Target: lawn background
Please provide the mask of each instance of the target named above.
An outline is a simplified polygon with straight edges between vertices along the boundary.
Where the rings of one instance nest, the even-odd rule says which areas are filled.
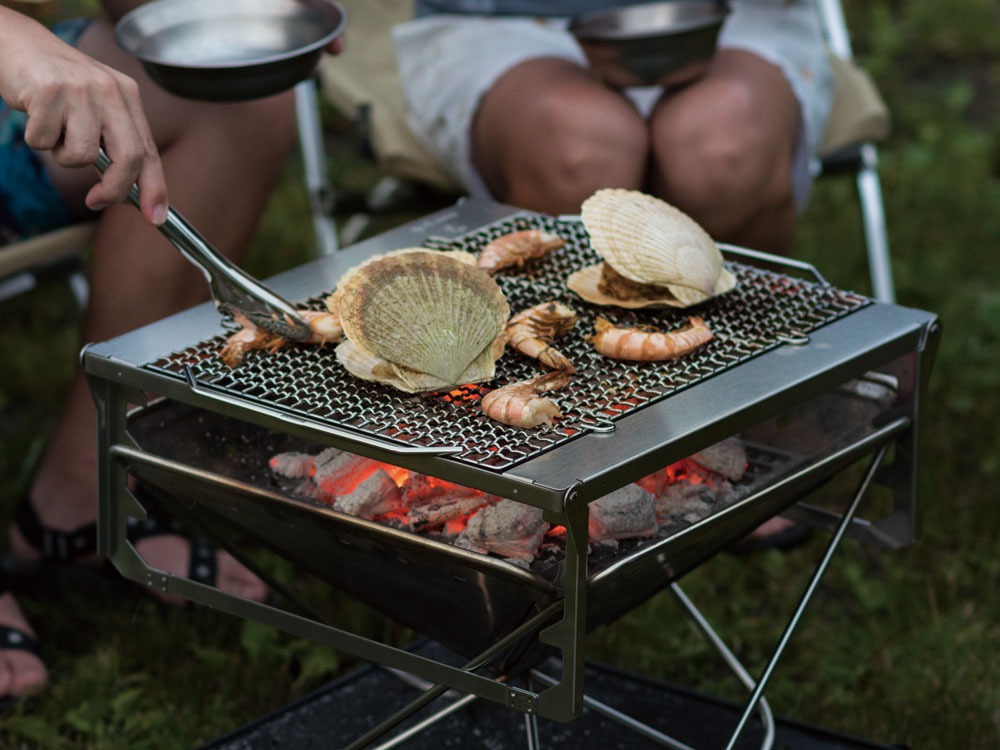
[[[847,542],[773,678],[768,696],[775,713],[880,742],[903,742],[921,750],[1000,747],[1000,583],[998,479],[1000,472],[1000,367],[1000,274],[995,259],[1000,237],[1000,10],[995,0],[910,1],[846,1],[856,54],[875,78],[893,113],[893,133],[879,149],[898,302],[939,314],[944,332],[926,406],[919,495],[924,525],[919,543],[893,553]],[[57,598],[42,590],[23,601],[42,638],[54,684],[34,705],[0,719],[0,748],[185,748],[219,736],[358,666],[344,655],[211,610],[166,610],[141,597],[66,590]],[[78,351],[78,314],[65,287],[54,284],[0,306],[0,454],[2,522],[30,480]],[[755,674],[764,665],[783,622],[826,540],[818,536],[807,547],[785,554],[770,552],[745,560],[723,555],[684,579],[685,588]],[[587,638],[593,657],[657,677],[737,696],[670,594],[663,594]],[[795,254],[812,262],[837,286],[869,292],[856,204],[849,179],[820,180],[803,224]],[[299,162],[293,156],[245,264],[261,278],[306,261],[313,245]],[[352,126],[326,110],[331,175],[339,189],[363,193],[378,177]],[[332,591],[327,604],[338,623],[363,633],[400,642],[405,632]],[[375,231],[419,215],[424,204],[375,216]]]

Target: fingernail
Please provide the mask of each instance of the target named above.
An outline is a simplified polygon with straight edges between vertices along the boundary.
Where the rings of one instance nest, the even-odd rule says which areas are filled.
[[[157,204],[153,210],[153,220],[156,225],[160,225],[165,222],[167,215],[167,207],[163,204]]]

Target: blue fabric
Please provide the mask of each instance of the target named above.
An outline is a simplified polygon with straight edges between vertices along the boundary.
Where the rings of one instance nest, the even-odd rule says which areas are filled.
[[[27,122],[26,113],[10,108],[0,99],[0,244],[52,230],[70,224],[70,214],[64,201],[52,184],[37,153],[24,143],[24,134]],[[51,30],[64,41],[74,46],[89,21],[85,19],[76,19],[55,25]]]

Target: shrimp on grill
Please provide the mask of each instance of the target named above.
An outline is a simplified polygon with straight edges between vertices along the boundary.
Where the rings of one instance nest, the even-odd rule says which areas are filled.
[[[629,327],[617,327],[599,315],[595,323],[596,333],[588,339],[600,354],[609,358],[636,361],[659,361],[672,359],[688,354],[712,340],[714,335],[701,318],[695,316],[689,317],[687,326],[670,332],[666,332]]]
[[[560,409],[554,401],[540,394],[566,386],[570,379],[565,371],[555,370],[530,380],[521,381],[499,388],[488,393],[481,399],[481,406],[485,414],[490,418],[514,427],[531,428],[544,424],[551,425],[554,419],[562,416]]]
[[[234,310],[233,318],[241,328],[229,337],[220,353],[220,357],[227,366],[234,368],[242,362],[247,352],[259,349],[265,349],[273,352],[285,345],[286,339],[257,327],[240,312]],[[305,342],[320,345],[339,342],[343,336],[343,330],[337,315],[326,311],[297,310],[312,330],[312,336]]]
[[[305,343],[323,345],[329,343],[339,343],[343,336],[343,329],[339,316],[334,313],[326,311],[298,310],[299,313],[309,326],[312,331],[312,336]]]
[[[550,345],[553,339],[571,329],[577,320],[576,310],[562,303],[554,301],[539,304],[518,313],[511,318],[507,325],[508,343],[523,354],[536,359],[547,367],[572,374],[576,371],[571,362],[560,352]]]
[[[522,267],[527,261],[542,257],[550,252],[563,246],[564,240],[557,235],[537,229],[529,229],[508,233],[493,240],[484,247],[477,261],[478,266],[491,274],[501,269],[513,266]]]

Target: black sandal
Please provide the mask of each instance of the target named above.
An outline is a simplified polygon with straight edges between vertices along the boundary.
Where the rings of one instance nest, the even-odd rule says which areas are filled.
[[[38,572],[42,569],[52,571],[70,569],[89,577],[95,574],[105,579],[110,571],[116,578],[122,578],[106,560],[100,565],[76,565],[77,560],[97,554],[97,522],[91,522],[69,532],[58,531],[44,526],[39,519],[27,495],[17,505],[13,521],[16,527],[29,545],[40,554],[40,560],[27,562],[15,560],[9,554],[4,566],[13,573]],[[145,521],[129,518],[125,536],[134,545],[144,539],[158,536],[175,535],[185,538],[189,544],[188,579],[214,586],[217,579],[217,563],[216,548],[203,538],[191,535],[181,523],[164,515],[156,502],[144,492],[140,497],[148,513]]]
[[[42,661],[42,657],[37,639],[25,631],[10,625],[0,624],[0,650],[19,650],[33,655]],[[18,696],[5,695],[0,697],[0,715],[7,712],[23,701],[31,698],[27,696]],[[5,570],[0,569],[0,596],[12,591],[8,576]]]

